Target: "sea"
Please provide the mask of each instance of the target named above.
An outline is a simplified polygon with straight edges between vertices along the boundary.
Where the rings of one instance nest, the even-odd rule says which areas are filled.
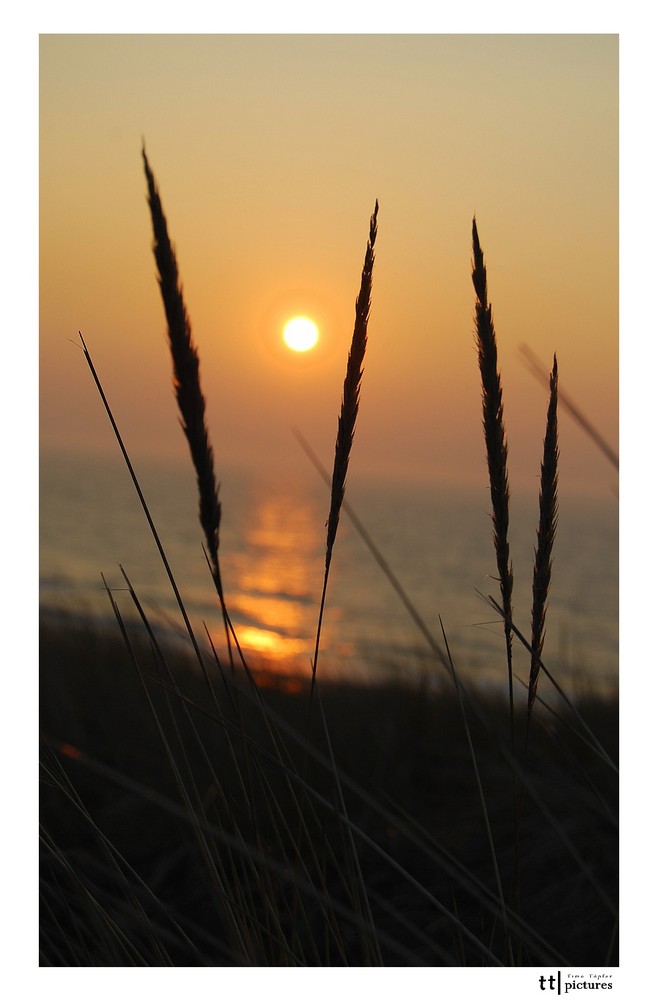
[[[483,688],[504,690],[507,684],[504,632],[500,618],[487,599],[499,597],[487,485],[474,487],[394,481],[350,476],[330,569],[318,661],[318,677],[362,683],[396,680],[423,681],[443,675],[448,654],[459,678]],[[221,469],[220,567],[227,608],[246,659],[276,677],[310,676],[323,585],[329,488],[311,465],[295,474],[235,466]],[[40,614],[44,620],[88,619],[117,628],[110,593],[123,617],[137,618],[127,579],[154,628],[175,642],[187,642],[175,595],[132,481],[120,457],[51,454],[42,454],[40,465]],[[542,661],[566,693],[613,695],[618,687],[619,590],[618,500],[611,496],[561,498]],[[134,462],[140,486],[190,620],[200,643],[224,648],[224,625],[205,557],[197,513],[196,483],[190,466],[152,459]],[[522,635],[529,637],[538,495],[511,495],[510,544],[514,575],[514,620]],[[513,666],[520,685],[527,681],[530,654],[516,637]]]

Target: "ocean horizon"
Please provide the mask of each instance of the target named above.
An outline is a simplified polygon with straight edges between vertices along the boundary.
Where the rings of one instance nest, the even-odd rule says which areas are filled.
[[[444,651],[443,628],[455,667],[461,679],[489,689],[504,688],[508,682],[502,624],[485,597],[499,597],[486,481],[481,487],[393,482],[350,475],[345,499],[377,549],[376,559],[344,508],[334,551],[323,625],[319,674],[333,680],[368,682],[426,677],[444,670],[425,633]],[[329,489],[311,465],[292,475],[232,466],[222,468],[221,491],[220,565],[228,610],[245,655],[274,673],[310,675],[324,567]],[[107,624],[115,618],[103,578],[126,617],[135,616],[122,568],[154,624],[171,636],[184,635],[180,612],[129,475],[120,459],[43,452],[40,470],[40,613],[47,619],[88,618]],[[543,660],[560,685],[570,692],[615,694],[618,682],[618,502],[612,497],[567,497],[561,501]],[[156,459],[135,462],[140,483],[195,631],[206,642],[206,628],[221,654],[224,627],[203,551],[192,468]],[[526,637],[530,630],[531,588],[538,498],[512,492],[510,525],[515,624]],[[515,639],[513,668],[521,683],[528,677],[529,653]],[[421,630],[382,569],[383,560],[425,627]]]

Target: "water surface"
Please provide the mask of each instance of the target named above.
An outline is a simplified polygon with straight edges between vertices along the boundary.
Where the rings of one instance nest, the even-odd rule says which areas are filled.
[[[484,685],[505,685],[506,669],[501,624],[480,595],[498,596],[486,483],[478,490],[360,480],[353,476],[346,496],[438,644],[443,645],[439,616],[444,626],[455,665],[461,675]],[[222,478],[221,568],[228,608],[244,651],[275,671],[309,673],[313,651],[323,573],[328,489],[310,466],[296,477],[225,468]],[[43,615],[70,612],[111,620],[112,614],[101,573],[127,616],[134,612],[119,565],[123,567],[153,621],[163,628],[181,632],[181,616],[134,489],[121,460],[43,455],[41,467],[41,540],[40,595]],[[597,500],[572,498],[561,501],[544,655],[545,664],[568,689],[608,691],[616,687],[618,664],[618,512],[615,498]],[[348,517],[343,513],[334,552],[323,631],[320,667],[323,675],[365,681],[443,671],[429,645]],[[134,464],[194,629],[204,637],[204,623],[221,649],[223,625],[202,549],[194,477],[189,468],[148,461]],[[537,497],[512,496],[510,539],[515,581],[514,607],[517,627],[529,634],[533,549],[536,535]],[[521,679],[527,678],[528,654],[515,642],[515,669]]]

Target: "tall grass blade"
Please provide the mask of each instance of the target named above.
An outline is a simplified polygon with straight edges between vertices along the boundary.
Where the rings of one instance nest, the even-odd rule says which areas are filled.
[[[475,313],[479,367],[481,375],[482,391],[483,424],[488,464],[495,549],[502,601],[506,616],[505,629],[507,655],[510,705],[513,706],[513,695],[511,633],[507,620],[512,618],[512,599],[513,577],[509,553],[508,531],[509,525],[509,492],[507,466],[508,449],[504,421],[501,379],[498,370],[497,345],[491,306],[488,301],[487,272],[474,217],[472,227],[473,255],[472,279],[476,295]]]
[[[335,450],[330,507],[327,529],[326,556],[327,571],[330,563],[345,491],[345,485],[360,399],[360,390],[367,339],[367,332],[371,301],[372,279],[374,263],[374,248],[377,232],[378,201],[370,221],[369,239],[363,267],[360,291],[355,306],[355,326],[347,363]]]
[[[312,670],[312,676],[307,721],[307,736],[310,732],[311,715],[315,690],[322,626],[331,561],[345,490],[346,480],[359,407],[361,382],[367,341],[367,333],[371,302],[374,249],[377,233],[378,200],[370,219],[369,236],[362,270],[360,290],[355,304],[355,324],[348,358],[338,425],[327,528],[325,564],[322,593],[320,603]],[[355,863],[357,872],[361,876],[358,858],[353,840],[350,835],[351,860]],[[341,803],[343,814],[346,820],[341,784],[335,772],[336,786]],[[362,889],[367,915],[372,920],[362,877],[358,880]],[[324,729],[330,751],[331,745],[328,732]],[[304,768],[309,764],[306,757]]]
[[[218,555],[221,508],[214,468],[214,458],[205,421],[205,400],[200,385],[198,352],[192,338],[191,328],[179,280],[177,261],[170,239],[158,189],[144,147],[142,153],[148,189],[148,198],[154,237],[153,250],[158,270],[160,290],[167,320],[167,327],[173,367],[173,381],[183,430],[187,439],[197,478],[199,497],[199,519],[204,533],[215,584],[221,597],[221,586]]]
[[[487,273],[475,218],[473,218],[472,229],[473,258],[472,279],[476,295],[475,314],[479,367],[481,373],[483,425],[487,455],[492,511],[493,535],[502,602],[505,611],[504,624],[508,674],[508,695],[510,711],[510,741],[512,760],[513,809],[514,825],[514,861],[511,896],[516,898],[516,905],[520,906],[519,872],[520,860],[520,805],[518,799],[512,657],[512,633],[511,629],[513,576],[509,550],[508,532],[509,526],[509,491],[507,465],[508,451],[503,411],[502,385],[498,368],[497,345],[491,306],[488,300]]]
[[[538,660],[541,656],[544,642],[546,608],[552,569],[552,552],[557,528],[558,506],[557,488],[558,478],[558,458],[559,454],[557,416],[558,390],[558,371],[557,360],[554,355],[553,367],[550,377],[550,394],[543,458],[541,466],[541,481],[539,503],[539,521],[532,588],[533,594],[531,629],[531,663],[528,690],[528,725],[535,699],[540,670]]]
[[[344,497],[346,480],[359,406],[361,381],[367,341],[367,333],[370,310],[374,261],[374,249],[377,233],[378,200],[370,220],[369,237],[362,272],[360,291],[355,304],[355,325],[348,358],[338,425],[327,531],[324,579],[313,664],[312,691],[315,683],[322,623],[331,559]]]

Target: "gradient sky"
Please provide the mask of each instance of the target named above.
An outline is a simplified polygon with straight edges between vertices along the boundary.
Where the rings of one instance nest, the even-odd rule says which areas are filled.
[[[562,387],[616,449],[618,420],[618,42],[614,35],[43,35],[40,46],[40,407],[42,448],[100,452],[117,449],[80,351],[72,342],[82,330],[130,452],[182,457],[186,452],[173,397],[163,311],[157,287],[140,151],[143,136],[168,218],[196,343],[220,480],[222,462],[309,464],[290,432],[297,425],[328,466],[332,461],[339,404],[371,211],[377,196],[380,209],[369,342],[351,471],[472,483],[486,482],[470,274],[472,217],[475,212],[488,269],[504,394],[512,489],[537,488],[547,396],[525,365],[519,349],[524,342],[548,365],[557,352]],[[563,410],[561,421],[561,491],[611,492],[615,471]],[[282,322],[301,311],[318,320],[322,345],[309,356],[296,356],[279,346]]]

